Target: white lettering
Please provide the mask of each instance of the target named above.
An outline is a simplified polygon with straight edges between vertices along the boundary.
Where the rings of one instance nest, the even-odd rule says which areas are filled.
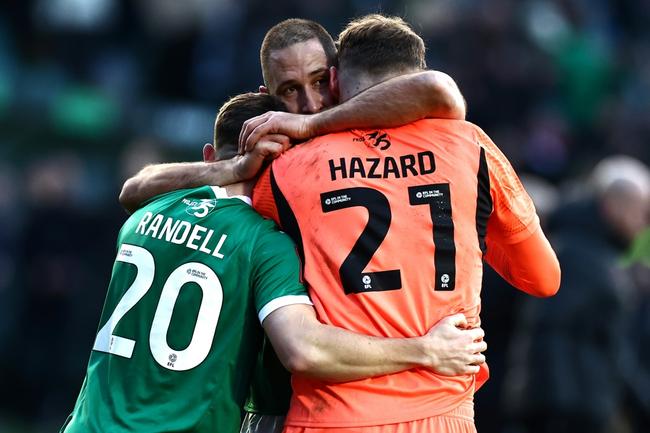
[[[164,216],[160,214],[156,215],[146,231],[145,235],[155,237],[157,233]],[[152,233],[154,234],[149,234]]]
[[[186,221],[181,221],[178,226],[174,233],[174,237],[172,239],[172,243],[180,244],[184,243],[191,228],[191,224]],[[181,233],[182,230],[182,235]]]
[[[140,221],[135,231],[135,233],[141,233],[143,236],[145,233],[145,229],[146,225],[152,217],[154,215],[150,212],[146,212]]]
[[[175,231],[177,227],[181,220],[174,221],[172,217],[168,217],[165,222],[159,235],[158,234],[158,239],[161,239],[164,234],[166,242],[170,242]]]
[[[198,249],[198,245],[196,245],[193,243],[196,239],[197,240],[201,239],[201,235],[198,233],[207,231],[207,229],[199,225],[195,225],[190,236],[186,246],[191,249],[196,250]]]
[[[207,254],[211,254],[212,251],[206,248],[206,247],[214,232],[214,230],[210,229],[207,234],[207,235],[199,249],[199,251],[203,252]]]
[[[210,244],[213,237],[216,237],[215,231],[197,224],[192,224],[187,221],[179,220],[159,214],[154,215],[152,212],[147,212],[141,219],[138,224],[135,232],[147,236],[186,246],[188,248],[223,259],[224,255],[220,252],[227,238],[227,234],[222,234],[214,250],[210,248]]]
[[[220,239],[212,255],[218,258],[222,258],[225,256],[219,252],[225,241],[227,237],[227,235],[225,234],[223,234]]]

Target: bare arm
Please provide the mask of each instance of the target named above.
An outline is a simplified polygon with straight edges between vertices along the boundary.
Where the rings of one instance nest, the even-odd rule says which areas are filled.
[[[424,118],[465,119],[465,102],[453,79],[440,71],[424,71],[395,77],[371,87],[338,106],[314,115],[312,121],[312,134],[319,135],[354,128],[394,127]]]
[[[121,204],[130,214],[138,209],[143,202],[157,195],[179,189],[190,188],[206,185],[215,185],[222,186],[236,182],[235,165],[231,160],[209,163],[200,162],[188,163],[179,163],[159,164],[146,166],[139,172],[124,183],[119,198]]]
[[[199,187],[205,185],[223,186],[254,178],[257,174],[266,160],[278,157],[290,144],[288,138],[277,136],[263,137],[252,152],[228,160],[208,162],[187,162],[151,165],[144,168],[124,183],[119,198],[121,205],[130,213],[134,212],[147,200],[157,195],[179,189]]]
[[[424,118],[464,119],[466,111],[465,100],[451,77],[439,71],[424,71],[393,78],[378,84],[362,92],[344,103],[314,115],[303,115],[275,112],[271,112],[249,120],[245,123],[240,135],[240,151],[250,151],[259,138],[270,133],[281,133],[296,139],[305,139],[320,135],[356,128],[394,127]]]
[[[458,327],[466,325],[464,316],[459,314],[443,319],[424,336],[411,338],[379,338],[354,333],[320,323],[317,319],[313,307],[306,305],[289,305],[274,311],[263,322],[264,328],[283,365],[293,373],[331,381],[346,381],[393,373],[416,367],[428,367],[443,375],[474,374],[486,359],[482,353],[488,346],[482,341],[483,331],[479,328],[464,330]]]

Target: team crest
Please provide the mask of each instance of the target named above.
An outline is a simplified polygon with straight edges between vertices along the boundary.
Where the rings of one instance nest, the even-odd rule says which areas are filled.
[[[183,203],[187,205],[186,212],[188,214],[198,218],[202,218],[206,216],[213,210],[216,208],[216,199],[201,199],[197,200],[183,199]]]
[[[381,150],[387,150],[391,145],[390,139],[387,132],[379,130],[368,133],[360,137],[353,138],[353,141],[362,142],[369,147],[373,147],[377,148]]]

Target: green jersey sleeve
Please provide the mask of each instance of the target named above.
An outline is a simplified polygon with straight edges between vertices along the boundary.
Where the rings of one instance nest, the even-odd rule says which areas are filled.
[[[272,312],[281,307],[293,304],[305,304],[312,305],[305,287],[301,281],[301,265],[294,245],[290,238],[285,233],[277,231],[271,221],[264,221],[265,226],[252,251],[251,263],[252,267],[252,280],[254,291],[255,305],[260,323]]]

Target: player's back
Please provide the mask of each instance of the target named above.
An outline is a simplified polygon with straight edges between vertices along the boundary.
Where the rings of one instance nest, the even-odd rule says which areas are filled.
[[[248,390],[250,372],[261,341],[257,310],[272,298],[256,291],[256,264],[265,242],[290,244],[288,238],[275,230],[272,222],[263,220],[242,198],[225,198],[223,188],[205,187],[170,193],[158,198],[132,215],[122,228],[118,241],[118,252],[97,335],[80,395],[64,432],[234,432],[239,430],[241,409]]]
[[[422,335],[443,317],[460,312],[465,313],[471,326],[479,324],[482,261],[488,218],[493,210],[486,152],[479,139],[480,130],[474,125],[462,121],[423,120],[398,128],[374,131],[354,131],[320,137],[293,150],[274,162],[268,177],[282,229],[301,242],[304,252],[305,275],[315,307],[324,322],[369,335],[392,337],[408,337]],[[361,426],[407,421],[436,415],[451,410],[474,391],[474,376],[443,377],[421,368],[393,375],[336,385],[295,377],[293,382],[294,396],[287,424],[307,426]]]

